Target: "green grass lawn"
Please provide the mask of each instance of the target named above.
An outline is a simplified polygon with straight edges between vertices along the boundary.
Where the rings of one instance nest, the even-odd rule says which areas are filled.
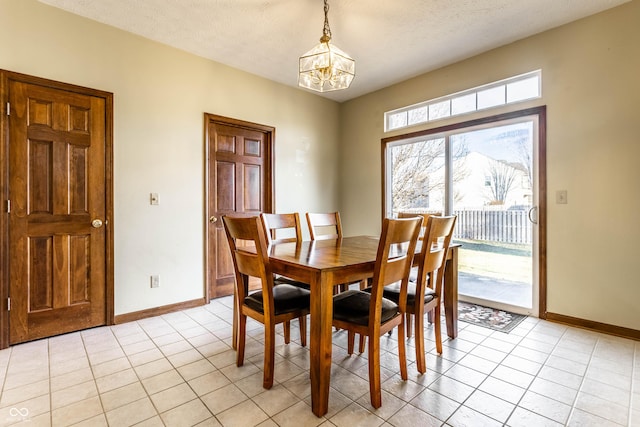
[[[497,242],[457,240],[455,242],[463,245],[459,250],[459,271],[471,274],[493,278],[520,282],[531,283],[532,273],[531,247],[527,245],[508,244]]]

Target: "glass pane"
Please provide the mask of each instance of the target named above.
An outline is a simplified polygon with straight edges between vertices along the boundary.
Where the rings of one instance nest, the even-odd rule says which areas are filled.
[[[535,76],[530,78],[507,84],[507,103],[515,102],[538,97],[540,96],[539,89],[539,76]]]
[[[429,121],[450,116],[450,100],[440,102],[429,105]]]
[[[478,100],[478,109],[480,109],[492,107],[505,104],[505,85],[495,87],[477,92]]]
[[[407,112],[405,111],[391,114],[388,117],[388,130],[391,130],[407,126]]]
[[[452,112],[451,110],[452,115],[462,114],[476,110],[476,93],[471,93],[471,94],[460,96],[452,99]]]
[[[460,294],[524,307],[532,308],[532,226],[527,216],[533,200],[532,172],[533,122],[529,121],[452,135],[450,139],[452,152],[458,155],[453,160],[453,210],[457,217],[455,240],[463,245],[459,252]]]
[[[408,111],[409,118],[408,119],[408,125],[410,125],[427,122],[428,121],[427,114],[427,106],[412,109]]]
[[[391,175],[392,197],[392,208],[393,216],[397,216],[398,212],[443,212],[445,196],[445,146],[444,137],[401,145],[392,147]]]

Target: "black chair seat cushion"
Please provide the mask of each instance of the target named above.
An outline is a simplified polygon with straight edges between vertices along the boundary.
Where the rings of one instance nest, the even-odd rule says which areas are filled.
[[[398,304],[400,297],[400,293],[401,287],[399,282],[384,287],[383,297],[388,299]],[[407,289],[407,306],[412,306],[415,304],[416,290],[416,284],[413,282],[409,282]],[[425,291],[424,302],[426,304],[438,296],[435,293],[430,287],[426,287]]]
[[[334,311],[333,315],[334,319],[360,325],[368,325],[369,321],[370,294],[359,290],[348,290],[333,297]],[[382,306],[381,325],[390,320],[398,314],[398,305],[392,301],[382,298]]]
[[[299,287],[285,284],[281,284],[273,288],[274,303],[275,315],[277,315],[303,309],[308,309],[310,304],[310,292]],[[263,295],[262,291],[257,291],[245,297],[244,302],[247,306],[263,314]]]
[[[308,290],[310,290],[310,285],[306,283],[297,281],[283,276],[282,276],[277,275],[274,279],[274,285],[277,285],[286,284],[302,288]]]

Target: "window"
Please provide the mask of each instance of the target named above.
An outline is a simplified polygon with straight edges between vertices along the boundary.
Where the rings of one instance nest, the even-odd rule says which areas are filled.
[[[445,139],[435,137],[404,144],[389,146],[391,184],[392,203],[395,212],[404,211],[420,210],[426,207],[435,211],[444,211],[445,203]]]
[[[479,110],[492,108],[541,97],[541,70],[531,72],[513,77],[428,101],[384,113],[385,127],[385,132],[450,117],[474,112]]]

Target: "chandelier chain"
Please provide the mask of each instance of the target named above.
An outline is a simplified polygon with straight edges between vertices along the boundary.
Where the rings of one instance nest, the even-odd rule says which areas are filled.
[[[329,7],[328,0],[324,0],[324,17],[325,17],[324,21],[323,36],[321,40],[322,42],[331,40],[331,32],[328,19],[328,15]],[[322,39],[327,39],[325,40]]]

